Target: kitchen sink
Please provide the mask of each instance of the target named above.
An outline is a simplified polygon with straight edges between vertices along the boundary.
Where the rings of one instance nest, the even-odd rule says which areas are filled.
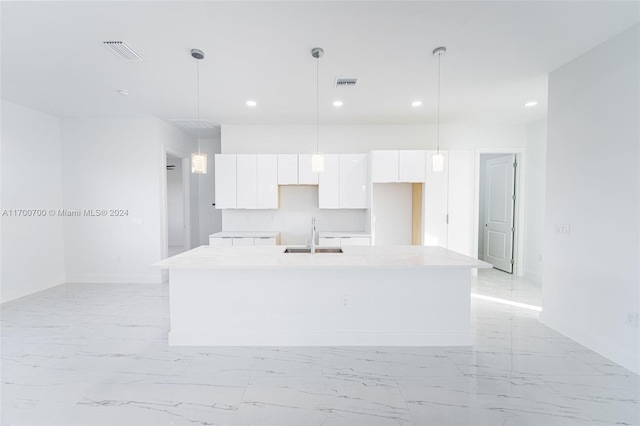
[[[317,247],[315,252],[317,254],[338,253],[343,253],[343,250],[339,247]],[[289,247],[284,250],[284,253],[311,253],[311,247]]]

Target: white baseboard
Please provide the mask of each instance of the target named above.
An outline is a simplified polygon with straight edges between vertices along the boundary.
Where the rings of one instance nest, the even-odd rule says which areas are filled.
[[[183,332],[171,330],[169,334],[169,346],[176,346],[472,346],[473,340],[471,333],[405,333],[401,332],[393,333],[359,332],[253,332],[221,332],[217,331],[205,332]]]
[[[590,333],[575,326],[569,322],[544,310],[540,314],[540,322],[558,332],[618,364],[630,370],[636,374],[640,374],[640,356],[620,347],[614,343],[601,338]]]
[[[140,284],[157,284],[162,283],[162,278],[159,271],[155,274],[67,274],[66,279],[66,283],[87,283],[91,284],[98,283],[127,284],[127,283]]]

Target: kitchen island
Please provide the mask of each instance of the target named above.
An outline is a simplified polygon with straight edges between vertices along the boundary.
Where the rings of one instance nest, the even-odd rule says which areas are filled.
[[[170,345],[222,346],[465,346],[472,343],[470,320],[470,289],[472,268],[491,268],[490,264],[438,247],[410,246],[385,247],[375,246],[342,246],[343,253],[284,253],[285,246],[221,247],[202,246],[154,264],[170,271]]]

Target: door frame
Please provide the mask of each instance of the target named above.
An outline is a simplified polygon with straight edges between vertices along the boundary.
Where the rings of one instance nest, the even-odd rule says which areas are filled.
[[[473,227],[472,234],[473,238],[472,247],[472,255],[477,258],[478,254],[479,216],[480,192],[480,154],[515,154],[518,165],[515,172],[516,200],[514,214],[514,222],[515,230],[513,247],[515,264],[513,270],[513,275],[518,276],[524,276],[524,223],[526,176],[526,147],[504,147],[498,148],[476,147],[474,151],[474,202]]]
[[[160,151],[161,159],[160,163],[161,167],[160,174],[161,178],[160,203],[160,251],[161,259],[165,259],[168,255],[168,211],[167,188],[167,178],[166,169],[167,163],[166,159],[168,154],[180,158],[182,163],[183,208],[184,220],[184,242],[185,250],[191,249],[190,196],[190,153],[181,151],[162,145]],[[163,281],[166,276],[166,270],[162,270]]]

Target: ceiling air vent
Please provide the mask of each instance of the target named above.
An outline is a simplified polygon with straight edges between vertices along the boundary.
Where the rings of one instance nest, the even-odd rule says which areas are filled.
[[[170,121],[174,124],[185,129],[213,129],[217,127],[207,120],[203,119],[171,119]]]
[[[335,85],[337,88],[344,87],[354,87],[356,84],[358,79],[356,78],[336,78]]]
[[[121,41],[103,41],[104,45],[110,48],[114,52],[122,59],[129,62],[136,61],[144,61],[143,57],[136,52],[129,46],[125,42]]]

